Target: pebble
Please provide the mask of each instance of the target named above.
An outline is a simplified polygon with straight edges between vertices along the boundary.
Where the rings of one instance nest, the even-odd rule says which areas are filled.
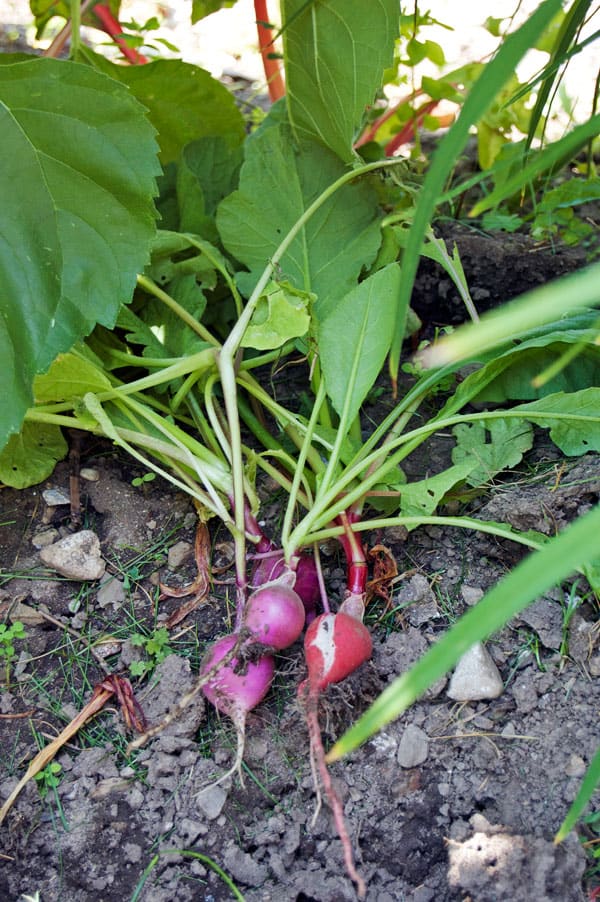
[[[481,588],[463,584],[461,587],[461,594],[464,601],[468,606],[473,606],[479,602],[485,593]]]
[[[59,538],[59,534],[57,530],[53,528],[49,528],[35,534],[31,540],[34,547],[39,550],[56,542]]]
[[[82,530],[41,549],[40,556],[43,563],[69,579],[89,581],[99,579],[105,574],[105,563],[101,556],[99,539],[92,530]]]
[[[397,756],[397,760],[401,767],[408,768],[412,768],[424,762],[428,758],[429,744],[429,738],[426,733],[414,724],[409,724],[405,729],[399,744]]]
[[[97,602],[100,608],[105,608],[109,606],[118,607],[125,599],[126,595],[124,586],[122,581],[114,577],[106,576],[101,581],[97,594]]]
[[[583,777],[587,768],[585,761],[579,756],[575,754],[572,754],[565,769],[565,774],[570,777]]]
[[[227,794],[221,786],[214,785],[206,788],[197,795],[196,800],[197,805],[201,812],[210,820],[214,820],[219,817],[227,799]]]
[[[84,480],[90,482],[95,482],[99,481],[100,477],[99,471],[94,468],[81,468],[80,473],[80,477]]]
[[[168,566],[169,570],[175,570],[192,558],[194,550],[193,545],[188,542],[182,540],[173,545],[168,551]]]
[[[71,503],[70,497],[61,490],[52,488],[51,489],[47,489],[42,492],[42,496],[46,504],[51,507],[67,505]]]
[[[447,690],[448,696],[456,701],[471,701],[496,698],[503,693],[503,682],[499,672],[489,653],[481,643],[476,643],[462,656],[457,665]]]

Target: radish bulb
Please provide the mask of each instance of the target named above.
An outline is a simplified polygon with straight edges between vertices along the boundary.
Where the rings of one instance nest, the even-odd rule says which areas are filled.
[[[340,682],[352,673],[372,655],[372,641],[368,630],[360,620],[345,612],[321,614],[308,628],[305,637],[305,654],[308,671],[308,683],[311,691],[319,692],[330,684]]]
[[[272,581],[285,579],[299,596],[304,606],[307,625],[315,618],[317,605],[320,597],[320,590],[315,560],[310,554],[301,553],[296,559],[292,559],[291,569],[285,562],[283,550],[273,550],[257,560],[253,568],[250,580],[251,586],[258,588]]]
[[[295,591],[285,584],[276,581],[267,584],[256,590],[248,599],[245,607],[243,623],[255,641],[275,649],[282,650],[293,644],[300,637],[305,621],[305,611],[301,599]]]
[[[274,673],[274,658],[267,653],[255,660],[244,660],[241,655],[229,661],[217,670],[214,676],[205,683],[202,690],[207,699],[220,711],[228,716],[233,722],[237,736],[237,749],[235,761],[232,766],[214,785],[222,782],[237,771],[242,785],[244,784],[241,768],[245,742],[245,727],[247,714],[262,701],[270,688]],[[218,639],[210,648],[201,663],[200,674],[205,674],[212,669],[239,643],[240,637],[236,633]]]

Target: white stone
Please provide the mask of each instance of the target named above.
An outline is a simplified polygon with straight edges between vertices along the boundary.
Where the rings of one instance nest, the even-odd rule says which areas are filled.
[[[80,580],[96,580],[101,578],[105,571],[105,563],[101,556],[99,539],[92,530],[83,530],[66,537],[53,544],[41,549],[40,556],[43,563],[69,579]]]
[[[503,693],[503,681],[497,668],[489,653],[481,643],[476,643],[462,657],[459,661],[450,682],[447,692],[448,696],[457,701],[471,701],[496,698]]]
[[[42,496],[46,504],[52,507],[66,505],[70,504],[70,497],[61,490],[59,489],[52,488],[43,491]]]

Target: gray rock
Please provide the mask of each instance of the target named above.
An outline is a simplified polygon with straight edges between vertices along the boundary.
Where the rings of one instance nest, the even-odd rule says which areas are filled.
[[[221,785],[214,785],[205,788],[197,795],[196,800],[198,808],[205,816],[209,820],[215,820],[221,813],[227,799],[227,793]]]
[[[51,507],[67,505],[71,503],[70,497],[66,493],[59,489],[51,488],[52,489],[47,489],[42,492],[42,496],[46,504]]]
[[[495,698],[501,695],[503,690],[503,682],[498,670],[489,653],[481,643],[476,643],[460,659],[448,686],[447,693],[449,697],[457,701],[470,701]]]
[[[80,473],[80,477],[84,480],[90,482],[98,482],[100,478],[100,475],[98,470],[94,468],[81,468]]]
[[[225,850],[223,858],[226,870],[232,875],[234,879],[245,884],[250,887],[260,886],[268,878],[268,868],[264,865],[259,863],[250,855],[234,844],[230,843]]]
[[[194,549],[191,543],[181,540],[183,541],[179,541],[168,550],[168,568],[171,570],[176,570],[192,558]]]
[[[484,592],[482,588],[463,584],[461,587],[461,594],[464,601],[468,606],[473,606],[478,603],[483,596]]]
[[[560,648],[563,632],[563,617],[561,607],[558,603],[547,598],[542,598],[535,601],[519,614],[519,619],[530,627],[536,632],[544,646],[551,649],[556,649]]]
[[[408,768],[414,767],[424,762],[428,758],[429,744],[429,738],[426,733],[417,726],[413,724],[409,724],[405,729],[399,744],[397,759],[401,767]]]
[[[105,573],[105,563],[101,556],[99,539],[92,530],[84,530],[77,533],[70,535],[51,545],[41,549],[40,556],[43,563],[69,579],[90,581],[100,579]]]
[[[126,595],[123,582],[113,576],[109,576],[102,579],[96,598],[99,608],[105,608],[109,606],[118,607],[125,599]]]
[[[34,534],[31,541],[34,547],[39,550],[56,542],[59,538],[59,534],[57,530],[51,527],[43,530]]]

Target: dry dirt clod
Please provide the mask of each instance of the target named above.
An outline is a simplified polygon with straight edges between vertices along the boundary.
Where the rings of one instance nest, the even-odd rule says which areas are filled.
[[[417,726],[413,724],[409,724],[404,731],[398,748],[397,759],[401,767],[408,768],[413,768],[422,763],[427,759],[429,751],[429,738],[426,733]]]

